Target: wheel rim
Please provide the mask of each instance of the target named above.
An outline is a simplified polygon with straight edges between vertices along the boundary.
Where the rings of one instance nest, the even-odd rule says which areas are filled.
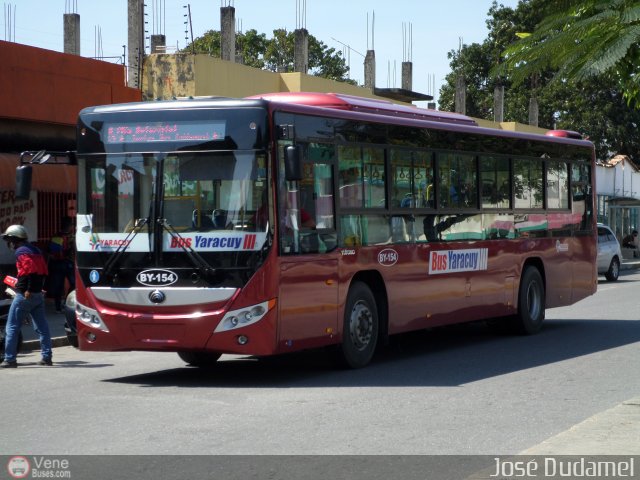
[[[373,333],[373,316],[371,311],[365,302],[359,300],[352,308],[349,324],[349,331],[352,344],[357,350],[361,351],[367,348],[372,339]]]
[[[618,276],[619,272],[619,266],[618,262],[614,260],[612,263],[611,268],[611,274],[614,278]]]
[[[527,301],[529,316],[532,320],[538,320],[542,309],[542,298],[541,289],[537,281],[532,281],[529,285],[527,292]]]

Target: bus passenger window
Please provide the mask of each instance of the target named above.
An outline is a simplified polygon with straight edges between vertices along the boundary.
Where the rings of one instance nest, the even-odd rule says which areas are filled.
[[[514,167],[514,178],[515,208],[524,208],[543,209],[543,175],[542,162],[538,162],[530,159],[515,159],[513,163]]]
[[[483,208],[510,208],[509,168],[509,158],[485,157],[480,157],[481,197],[481,204]]]
[[[363,148],[364,172],[365,208],[382,208],[386,207],[385,190],[385,177],[384,150],[381,148]]]
[[[569,190],[568,165],[566,162],[556,161],[547,161],[547,208],[554,209],[567,209],[569,205]]]
[[[363,197],[362,153],[360,147],[340,146],[338,148],[339,172],[339,199],[341,207],[354,208],[363,207]]]

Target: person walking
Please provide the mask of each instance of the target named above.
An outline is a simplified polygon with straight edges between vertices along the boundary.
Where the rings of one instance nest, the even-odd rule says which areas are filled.
[[[62,313],[63,298],[66,298],[65,283],[69,283],[70,290],[75,290],[75,284],[74,259],[75,248],[72,235],[73,224],[69,217],[65,217],[62,222],[62,228],[51,240],[49,244],[49,281],[47,289],[54,299],[55,309],[57,313]]]
[[[47,271],[47,265],[42,252],[28,241],[28,233],[23,225],[10,225],[1,236],[7,244],[8,248],[15,251],[17,274],[17,281],[15,287],[16,295],[10,307],[6,324],[5,348],[4,361],[0,364],[0,368],[14,368],[18,366],[16,358],[19,331],[27,315],[31,315],[35,331],[39,334],[42,358],[38,365],[52,366],[52,343],[49,327],[45,315],[45,309],[44,296],[42,290]]]

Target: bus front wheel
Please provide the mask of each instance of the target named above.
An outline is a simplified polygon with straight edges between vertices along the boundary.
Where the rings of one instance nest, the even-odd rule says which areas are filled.
[[[178,352],[178,356],[185,362],[189,365],[204,368],[209,368],[214,366],[219,358],[221,357],[221,353],[205,352],[194,352],[184,351],[182,352]]]
[[[372,293],[368,286],[361,282],[356,282],[351,287],[346,300],[342,337],[342,343],[340,347],[340,356],[343,364],[350,368],[361,368],[365,366],[371,361],[376,349],[379,328],[377,307]]]
[[[520,282],[518,302],[518,312],[516,316],[516,326],[519,332],[523,334],[532,334],[536,333],[541,329],[543,321],[545,317],[545,290],[542,276],[537,268],[529,266],[525,268]]]

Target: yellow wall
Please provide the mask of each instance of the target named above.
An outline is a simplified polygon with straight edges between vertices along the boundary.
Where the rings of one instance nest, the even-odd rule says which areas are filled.
[[[499,129],[509,131],[510,131],[539,134],[544,134],[549,130],[547,129],[541,128],[515,122],[497,122],[471,117],[477,122],[479,126],[487,128]]]
[[[145,58],[143,81],[143,98],[147,100],[194,96],[217,96],[240,98],[264,93],[283,92],[326,92],[339,93],[371,98],[382,98],[372,94],[370,89],[300,73],[277,73],[258,69],[201,54],[152,54]],[[496,122],[474,118],[479,125],[483,127],[513,131],[543,134],[548,130],[514,122]]]
[[[307,91],[340,93],[372,98],[382,98],[373,95],[370,89],[299,73],[277,73],[258,69],[201,54],[152,54],[145,58],[143,81],[143,98],[148,100],[190,96],[218,96],[241,98],[262,93]]]

